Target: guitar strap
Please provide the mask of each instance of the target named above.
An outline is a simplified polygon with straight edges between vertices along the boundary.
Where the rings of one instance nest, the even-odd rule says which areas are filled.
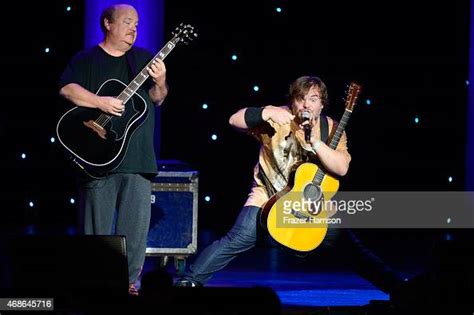
[[[320,129],[321,141],[325,143],[326,143],[328,139],[329,131],[328,121],[326,116],[321,115],[320,118]]]

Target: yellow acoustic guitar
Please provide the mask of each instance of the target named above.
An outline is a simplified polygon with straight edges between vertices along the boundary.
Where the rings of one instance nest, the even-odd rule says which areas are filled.
[[[332,210],[330,200],[337,193],[339,186],[338,180],[325,172],[322,168],[312,163],[302,163],[295,165],[295,171],[291,173],[287,187],[273,196],[263,205],[260,217],[260,223],[266,228],[273,239],[282,245],[299,252],[309,252],[318,247],[324,239],[328,228],[327,220],[331,215]],[[345,111],[336,131],[330,140],[329,148],[335,149],[338,144],[349,119],[361,89],[361,85],[351,82],[347,91]]]

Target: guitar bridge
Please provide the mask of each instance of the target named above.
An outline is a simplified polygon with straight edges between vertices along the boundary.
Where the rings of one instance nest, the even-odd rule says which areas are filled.
[[[107,133],[105,129],[94,121],[95,120],[89,120],[88,122],[84,121],[83,123],[86,127],[90,128],[93,132],[97,133],[98,136],[105,140],[106,140],[106,133]]]
[[[292,209],[291,210],[291,214],[293,214],[296,218],[300,219],[304,219],[309,220],[310,218],[311,217],[302,213],[300,212],[302,211],[296,211]]]

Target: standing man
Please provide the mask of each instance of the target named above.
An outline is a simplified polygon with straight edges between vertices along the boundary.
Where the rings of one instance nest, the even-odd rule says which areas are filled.
[[[79,187],[79,208],[81,216],[81,232],[88,235],[107,235],[114,234],[126,236],[129,274],[129,294],[137,294],[135,284],[139,277],[145,259],[146,245],[151,209],[151,179],[156,176],[157,171],[153,140],[155,121],[155,112],[154,107],[162,104],[168,92],[166,81],[166,67],[162,60],[157,60],[147,69],[150,76],[137,92],[145,100],[148,112],[145,121],[132,135],[124,158],[121,164],[102,179],[81,179]],[[137,37],[138,13],[131,5],[119,4],[106,8],[101,14],[100,25],[104,35],[103,41],[93,48],[77,53],[69,63],[60,78],[60,95],[78,106],[97,109],[109,115],[121,116],[125,106],[118,98],[107,96],[99,96],[95,94],[102,84],[109,79],[117,79],[128,84],[133,78],[133,74],[139,72],[154,56],[144,49],[133,46]],[[117,210],[115,231],[112,231],[115,210]]]

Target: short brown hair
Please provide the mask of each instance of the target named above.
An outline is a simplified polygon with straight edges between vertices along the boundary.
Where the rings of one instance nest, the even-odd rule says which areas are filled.
[[[326,85],[319,77],[313,76],[302,76],[297,79],[290,84],[289,91],[289,99],[292,105],[296,100],[302,100],[310,89],[315,86],[319,88],[322,106],[327,107],[329,104],[329,99]]]

